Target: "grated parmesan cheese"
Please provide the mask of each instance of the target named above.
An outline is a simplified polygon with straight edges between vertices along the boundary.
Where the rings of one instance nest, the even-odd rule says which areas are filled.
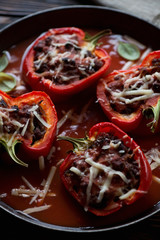
[[[51,183],[56,171],[56,167],[54,166],[52,166],[48,175],[46,182],[44,186],[42,200],[43,201],[46,196],[47,193],[49,189]]]
[[[151,48],[147,48],[143,53],[141,56],[140,61],[143,61],[145,58],[152,50]]]
[[[45,161],[43,156],[40,156],[38,160],[39,160],[39,168],[41,171],[45,169]]]
[[[71,171],[77,175],[80,176],[84,176],[84,173],[79,170],[79,169],[75,167],[71,167],[70,170]]]
[[[13,108],[8,108],[0,107],[0,110],[3,111],[12,112],[17,111]],[[2,97],[1,96],[1,98],[2,98]]]
[[[34,190],[35,190],[35,189],[29,181],[23,176],[22,175],[22,180],[23,180],[27,187],[29,187],[29,189]]]
[[[130,182],[129,181],[123,173],[119,171],[114,170],[111,166],[107,166],[101,163],[95,162],[89,154],[88,151],[85,155],[85,161],[90,165],[89,172],[89,182],[86,191],[86,200],[85,211],[89,210],[88,209],[88,205],[90,200],[91,195],[91,191],[93,182],[97,175],[98,175],[99,171],[103,171],[105,174],[106,178],[104,182],[99,185],[100,191],[99,189],[99,194],[97,198],[97,203],[100,203],[102,200],[104,196],[105,192],[109,190],[113,176],[116,175],[120,176],[121,179],[126,183]],[[85,176],[83,175],[85,174],[78,169],[72,166],[70,170],[81,177]],[[113,140],[112,143],[106,146],[108,150],[108,146],[111,148],[117,148],[121,142],[120,140],[117,144],[113,144]],[[123,195],[123,191],[119,188],[117,191],[117,196],[119,196]]]
[[[134,61],[127,61],[123,66],[121,69],[122,70],[127,70],[134,65],[133,62]]]
[[[64,113],[64,116],[58,121],[57,126],[57,131],[59,131],[59,130],[68,119],[69,119],[73,112],[73,109],[71,109],[66,113]]]
[[[107,173],[111,172],[116,175],[119,175],[122,179],[124,182],[128,183],[128,179],[126,177],[122,172],[114,170],[109,166],[104,166],[106,165],[102,164],[92,161],[94,160],[90,157],[89,157],[85,159],[86,162],[92,166]]]
[[[119,197],[120,200],[128,199],[128,198],[132,197],[132,195],[136,193],[137,190],[135,189],[131,189],[131,190],[124,194]]]
[[[3,198],[7,197],[7,193],[4,193],[0,194],[0,199]]]
[[[93,166],[91,166],[89,170],[90,170],[89,181],[86,191],[87,199],[86,197],[86,202],[85,211],[89,210],[88,209],[88,206],[91,194],[91,189],[94,178],[96,178],[96,177],[98,173],[98,169]]]
[[[114,175],[113,172],[109,172],[107,178],[102,186],[101,186],[99,194],[97,201],[97,202],[101,202],[103,198],[104,194],[108,189],[109,191],[109,187],[110,187],[113,176]]]
[[[154,181],[158,183],[159,185],[160,183],[160,178],[154,175],[152,177]]]
[[[21,135],[24,136],[27,130],[30,120],[31,119],[28,119],[22,130]]]
[[[44,205],[42,206],[30,208],[28,208],[22,211],[24,212],[22,213],[29,214],[42,211],[49,209],[51,206],[52,205]]]
[[[160,166],[160,151],[156,146],[155,148],[151,148],[150,150],[145,153],[145,155],[147,159],[150,164],[151,168],[152,171],[158,167]]]
[[[50,128],[52,126],[46,122],[38,113],[39,112],[33,111],[33,113],[35,116],[42,124],[43,125],[47,128]]]
[[[38,197],[38,201],[41,203],[43,203],[46,196],[53,197],[57,196],[56,195],[55,193],[51,192],[49,192],[50,185],[54,176],[56,169],[56,167],[52,166],[50,170],[48,175],[47,180],[43,179],[43,189],[33,187],[31,183],[23,176],[22,175],[22,179],[25,184],[28,188],[24,187],[26,186],[22,186],[19,188],[13,188],[11,191],[11,195],[14,196],[26,198],[27,197],[32,197],[29,203],[31,205],[32,203],[36,203]],[[42,184],[41,185],[42,187]]]
[[[11,190],[11,194],[12,196],[16,196],[29,197],[34,196],[38,194],[38,195],[41,194],[41,190],[37,189],[30,189],[18,188],[14,188]]]
[[[94,47],[93,43],[86,43],[82,46],[79,45],[79,41],[75,34],[69,34],[65,36],[62,34],[58,34],[56,37],[54,33],[51,36],[51,41],[48,47],[47,45],[47,50],[42,53],[37,50],[39,54],[35,56],[34,64],[35,70],[38,75],[45,81],[46,79],[51,82],[51,86],[53,83],[58,84],[72,82],[76,81],[81,79],[81,74],[83,78],[91,74],[95,67],[97,60],[101,60],[94,54],[88,55],[88,51],[92,52]],[[66,70],[66,62],[71,61],[75,67],[74,69],[70,70]],[[49,69],[43,71],[42,64],[47,64],[49,67]],[[44,42],[44,47],[45,46],[45,40]],[[68,44],[69,50],[67,47]],[[87,68],[86,66],[87,63]]]
[[[122,79],[124,82],[124,87],[122,91],[119,90],[121,89],[116,89],[114,90],[110,89],[106,83],[105,82],[105,87],[107,91],[111,94],[113,101],[120,101],[120,102],[125,104],[129,104],[133,103],[137,101],[146,100],[152,97],[160,95],[160,93],[154,93],[150,86],[154,83],[154,82],[156,78],[159,82],[160,80],[160,73],[158,72],[156,72],[152,74],[148,74],[141,77],[140,74],[138,76],[134,77],[130,76],[128,79],[125,79],[125,74],[123,77],[121,74]],[[140,84],[140,88],[139,86]]]
[[[56,148],[55,146],[52,146],[49,153],[47,157],[47,160],[51,160],[51,159],[53,155],[54,152],[55,154]]]

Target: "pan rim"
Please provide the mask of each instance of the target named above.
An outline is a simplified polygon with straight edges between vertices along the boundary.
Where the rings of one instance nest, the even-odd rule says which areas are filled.
[[[22,220],[35,225],[48,229],[58,231],[77,233],[91,233],[100,232],[111,231],[120,229],[125,228],[140,222],[152,216],[160,211],[160,202],[159,202],[150,209],[147,210],[145,215],[144,211],[141,215],[141,217],[137,218],[138,216],[133,219],[131,219],[125,223],[118,223],[117,225],[108,227],[106,226],[97,228],[83,227],[75,227],[61,226],[43,222],[37,219],[31,217],[18,210],[16,210],[11,207],[0,200],[0,208],[5,211]],[[28,19],[32,18],[36,18],[36,16],[42,15],[49,12],[53,12],[70,9],[89,9],[87,8],[94,9],[98,9],[99,11],[103,10],[107,12],[108,11],[109,11],[122,14],[130,17],[140,21],[157,30],[158,31],[160,30],[159,28],[151,23],[132,14],[127,13],[120,10],[108,7],[101,6],[83,5],[68,5],[70,6],[65,6],[55,7],[36,12],[28,15],[19,19],[0,29],[0,36],[4,31],[12,29],[12,27],[27,20]]]
[[[123,223],[118,223],[117,225],[113,226],[105,227],[107,226],[97,228],[87,227],[73,227],[57,225],[44,222],[32,217],[32,216],[26,214],[19,210],[16,210],[0,200],[0,208],[13,216],[21,220],[30,223],[28,224],[33,224],[36,226],[51,230],[58,231],[74,233],[96,233],[105,232],[118,230],[129,227],[133,225],[137,224],[147,219],[160,211],[160,201],[155,205],[151,208],[140,214],[141,215],[142,215],[140,218],[138,214],[132,221],[132,217],[130,220]],[[145,213],[146,211],[146,215]]]

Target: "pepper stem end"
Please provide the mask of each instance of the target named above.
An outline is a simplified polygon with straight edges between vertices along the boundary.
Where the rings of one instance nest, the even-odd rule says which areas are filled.
[[[28,167],[28,164],[27,164],[22,161],[17,157],[15,152],[15,148],[18,143],[21,143],[21,141],[16,139],[12,144],[11,146],[7,144],[7,141],[3,139],[0,139],[0,142],[7,152],[13,161],[22,166],[27,167]]]
[[[74,138],[66,136],[60,136],[60,134],[57,138],[57,140],[64,140],[69,142],[73,144],[74,151],[79,151],[87,149],[91,142],[91,140],[89,140],[88,136],[87,136],[83,138]]]

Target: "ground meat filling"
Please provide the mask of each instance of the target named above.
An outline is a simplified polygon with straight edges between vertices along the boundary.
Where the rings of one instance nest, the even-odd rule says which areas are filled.
[[[122,114],[130,114],[136,111],[140,106],[140,105],[145,104],[146,100],[150,98],[155,96],[160,95],[160,59],[153,59],[150,67],[143,67],[139,68],[133,73],[129,75],[126,75],[122,73],[119,74],[114,77],[114,81],[110,82],[111,83],[106,84],[106,94],[107,98],[109,98],[110,105],[114,111],[118,112]]]
[[[30,111],[33,106],[28,104],[22,105],[20,108],[16,105],[9,107],[6,102],[2,99],[0,101],[0,132],[2,136],[1,137],[5,136],[4,137],[8,134],[8,136],[16,134],[17,135],[21,135],[23,138],[28,139],[32,139],[32,144],[36,143],[35,142],[43,137],[46,131],[46,130],[43,124],[34,116],[33,111]],[[39,115],[42,116],[42,111],[40,105],[36,110]]]
[[[88,149],[83,152],[79,155],[72,155],[73,163],[65,173],[65,177],[70,186],[78,195],[81,202],[87,210],[88,206],[93,207],[97,209],[102,209],[109,205],[118,201],[120,196],[127,193],[132,189],[138,189],[140,181],[140,171],[139,166],[137,162],[134,158],[134,154],[133,151],[126,147],[121,140],[117,139],[117,138],[105,133],[100,135]]]
[[[51,80],[54,84],[59,85],[66,85],[76,81],[81,80],[91,75],[97,71],[103,66],[103,62],[94,55],[91,51],[87,50],[87,48],[79,46],[79,40],[76,34],[69,35],[71,34],[60,34],[58,35],[52,35],[40,41],[34,48],[34,69],[37,74],[43,78],[41,79],[47,79]]]

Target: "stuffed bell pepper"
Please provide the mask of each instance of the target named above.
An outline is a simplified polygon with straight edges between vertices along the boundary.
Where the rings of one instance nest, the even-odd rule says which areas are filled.
[[[34,91],[20,96],[16,98],[13,98],[0,90],[0,144],[8,153],[12,160],[23,166],[27,166],[27,163],[25,163],[18,158],[15,152],[15,148],[17,143],[21,143],[21,147],[23,150],[23,155],[24,159],[26,154],[28,159],[36,159],[40,156],[46,156],[49,152],[56,132],[57,118],[57,114],[54,106],[51,100],[48,95],[43,92]]]
[[[67,157],[61,165],[60,168],[60,175],[64,185],[69,192],[83,207],[85,211],[88,211],[98,216],[105,216],[117,211],[125,205],[129,205],[133,203],[147,192],[150,186],[152,178],[151,169],[147,160],[139,146],[125,133],[112,123],[108,122],[103,122],[95,125],[91,128],[87,137],[77,139],[65,136],[58,136],[58,140],[66,140],[73,143],[74,149]]]
[[[104,112],[109,119],[111,121],[117,125],[125,131],[131,131],[135,130],[139,126],[140,133],[143,128],[143,133],[148,132],[156,132],[159,124],[160,102],[160,51],[156,51],[149,53],[140,65],[136,66],[124,71],[114,71],[104,78],[99,81],[97,88],[97,97],[100,104]]]
[[[109,66],[110,62],[110,58],[106,51],[100,47],[96,47],[96,44],[99,39],[106,34],[111,34],[111,30],[105,30],[91,37],[85,37],[85,33],[81,29],[73,27],[67,27],[63,28],[52,29],[43,34],[34,41],[25,52],[22,63],[22,78],[31,86],[33,90],[41,90],[46,92],[51,97],[54,102],[61,101],[90,86],[105,73]]]

